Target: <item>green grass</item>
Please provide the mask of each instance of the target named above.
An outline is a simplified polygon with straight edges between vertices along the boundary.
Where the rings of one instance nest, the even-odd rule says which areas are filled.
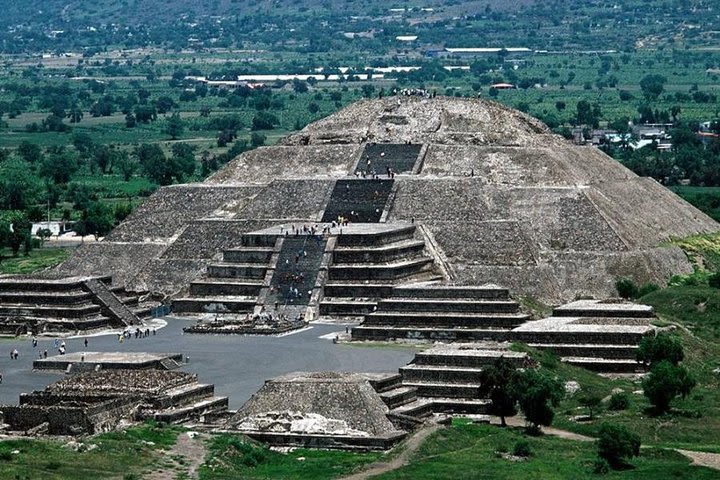
[[[410,465],[374,478],[386,480],[410,479],[414,480],[433,479],[473,479],[514,480],[528,478],[550,480],[592,478],[592,464],[596,456],[596,449],[593,442],[580,442],[548,436],[529,437],[514,429],[504,429],[494,426],[472,424],[456,420],[451,427],[437,432],[430,437],[413,456]],[[631,461],[634,468],[609,474],[598,478],[639,479],[681,478],[686,479],[704,479],[717,478],[717,472],[706,468],[690,466],[688,459],[672,451],[653,449],[642,449],[641,456]],[[527,461],[511,461],[499,455],[499,451],[512,451],[514,444],[520,440],[527,440],[533,455]]]
[[[32,250],[28,256],[24,256],[21,251],[16,258],[11,256],[11,252],[7,249],[2,251],[3,257],[0,263],[0,274],[28,274],[54,266],[60,263],[69,257],[73,249],[69,248],[39,248]]]
[[[222,434],[212,438],[209,444],[209,454],[200,470],[200,480],[229,479],[264,479],[321,480],[341,477],[357,470],[363,466],[380,458],[380,453],[359,453],[298,449],[288,454],[275,452],[262,445],[227,434]]]
[[[106,434],[83,440],[86,445],[98,445],[91,451],[74,451],[64,446],[65,441],[29,440],[30,439],[0,441],[0,480],[31,479],[60,480],[94,480],[102,478],[121,478],[128,474],[140,473],[142,469],[155,466],[158,456],[154,451],[159,448],[165,448],[172,445],[181,430],[175,427],[159,427],[154,424],[146,424],[123,431]]]

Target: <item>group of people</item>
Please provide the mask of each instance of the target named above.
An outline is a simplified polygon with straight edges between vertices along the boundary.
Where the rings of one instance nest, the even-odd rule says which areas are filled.
[[[436,92],[434,91],[431,93],[425,89],[415,88],[410,88],[412,89],[407,88],[397,89],[397,88],[392,90],[393,95],[406,96],[416,96],[426,98],[433,98],[436,96]]]
[[[132,338],[134,336],[135,339],[142,338],[146,338],[150,336],[152,332],[152,336],[156,335],[156,329],[152,329],[152,331],[149,328],[142,330],[138,326],[133,333],[130,329],[129,329],[122,332],[118,334],[118,342],[121,343]]]

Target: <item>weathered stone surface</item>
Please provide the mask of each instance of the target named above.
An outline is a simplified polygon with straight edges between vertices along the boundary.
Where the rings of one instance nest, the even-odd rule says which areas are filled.
[[[334,430],[343,430],[345,435],[378,436],[398,432],[386,416],[388,409],[365,377],[357,374],[330,372],[314,372],[289,374],[266,381],[263,386],[228,422],[228,428],[242,428],[246,430],[253,426],[280,431],[289,431],[293,427],[296,433],[318,433],[317,428],[326,428],[330,434]],[[277,418],[286,419],[281,423]],[[304,420],[300,422],[292,420]],[[275,418],[273,422],[268,421]]]
[[[534,118],[496,103],[479,99],[393,97],[360,101],[281,140],[280,144],[244,153],[203,183],[163,188],[103,242],[82,248],[56,271],[65,275],[112,274],[115,282],[141,290],[157,290],[174,295],[183,292],[189,278],[223,250],[237,245],[240,235],[273,225],[314,222],[323,217],[337,180],[352,176],[365,148],[372,143],[420,146],[413,173],[396,175],[384,209],[377,207],[377,219],[383,222],[416,221],[427,235],[436,259],[441,262],[450,282],[458,284],[496,283],[511,288],[516,295],[531,295],[556,304],[582,295],[601,297],[614,294],[614,281],[621,276],[644,282],[664,283],[672,274],[689,272],[692,266],[677,248],[661,246],[670,238],[720,230],[720,225],[651,179],[640,178],[597,149],[571,145]],[[157,244],[138,243],[149,239]]]

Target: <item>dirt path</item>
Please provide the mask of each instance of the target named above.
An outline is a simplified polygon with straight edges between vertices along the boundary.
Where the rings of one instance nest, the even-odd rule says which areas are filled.
[[[702,466],[717,470],[720,470],[720,454],[714,453],[710,453],[676,449],[676,451],[687,457],[692,460],[692,464],[695,465]]]
[[[544,434],[555,436],[566,439],[580,441],[594,441],[594,438],[568,431],[551,427],[542,427],[541,429]],[[525,420],[520,416],[506,418],[506,422],[508,426],[517,427],[525,427]],[[491,422],[493,424],[499,425],[500,421],[498,417],[492,417]]]
[[[440,424],[433,424],[428,426],[424,427],[417,431],[405,441],[404,448],[402,452],[392,459],[386,462],[377,462],[369,465],[367,469],[359,473],[344,478],[341,480],[363,480],[390,471],[397,469],[408,464],[411,456],[422,444],[430,435],[442,427]]]
[[[204,443],[205,437],[195,432],[184,432],[179,435],[174,446],[169,450],[164,452],[166,456],[167,466],[160,471],[153,472],[143,477],[148,480],[175,480],[179,475],[184,474],[183,478],[192,479],[198,479],[197,471],[204,460],[206,451]]]

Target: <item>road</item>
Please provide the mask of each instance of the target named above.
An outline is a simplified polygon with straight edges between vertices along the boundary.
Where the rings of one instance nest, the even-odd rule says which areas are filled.
[[[215,383],[216,394],[229,396],[231,408],[239,408],[268,378],[295,371],[317,371],[322,370],[364,372],[396,372],[398,368],[411,360],[414,355],[413,349],[404,347],[367,347],[351,345],[333,344],[331,340],[318,337],[345,329],[337,325],[314,325],[309,329],[281,337],[257,336],[184,335],[181,328],[193,322],[187,320],[169,318],[167,326],[158,330],[157,335],[142,339],[131,338],[120,345],[115,334],[89,337],[88,349],[83,346],[83,337],[65,340],[68,352],[89,351],[137,351],[182,353],[190,359],[184,370],[198,374],[200,383]],[[38,347],[34,349],[29,338],[0,340],[0,371],[3,375],[3,382],[0,386],[0,404],[16,404],[20,393],[44,388],[48,384],[63,377],[62,374],[32,371],[32,361],[46,348],[51,356],[55,353],[54,340],[40,338]],[[10,353],[16,347],[19,353],[19,360],[10,360]]]

